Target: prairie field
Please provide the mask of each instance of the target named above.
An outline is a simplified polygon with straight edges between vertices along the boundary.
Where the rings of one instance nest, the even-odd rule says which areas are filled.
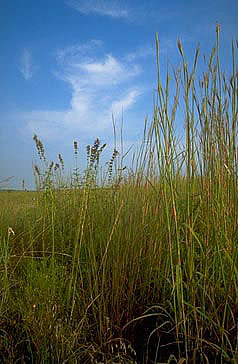
[[[105,148],[98,139],[86,149],[87,168],[81,171],[77,163],[79,148],[75,141],[72,153],[75,160],[75,167],[71,177],[65,177],[63,158],[60,154],[57,162],[48,161],[42,141],[35,135],[33,139],[39,155],[39,164],[34,166],[36,191],[0,191],[0,363],[90,363],[95,364],[224,363],[238,363],[238,102],[237,43],[233,42],[231,48],[232,75],[226,75],[220,70],[219,43],[220,27],[216,28],[216,46],[208,56],[207,69],[200,78],[196,73],[200,49],[195,49],[194,64],[189,68],[185,59],[182,43],[178,40],[178,50],[181,56],[181,68],[167,75],[164,87],[160,78],[159,43],[156,37],[158,85],[154,99],[153,119],[145,122],[143,138],[137,152],[131,152],[131,162],[129,166],[124,165],[125,154],[115,149],[108,163],[102,169],[100,160]],[[178,106],[184,109],[184,134],[181,141],[176,132],[176,114]],[[173,77],[175,84],[175,95],[171,94],[170,81]]]

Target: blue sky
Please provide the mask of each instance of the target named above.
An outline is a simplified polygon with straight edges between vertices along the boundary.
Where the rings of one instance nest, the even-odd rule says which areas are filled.
[[[108,144],[108,152],[113,148],[112,113],[119,128],[123,116],[123,124],[125,148],[138,143],[142,134],[145,116],[151,121],[153,113],[153,90],[156,86],[155,31],[160,39],[162,79],[165,77],[167,61],[176,67],[182,62],[176,45],[177,39],[181,38],[188,65],[192,65],[193,56],[197,45],[201,47],[199,62],[203,62],[203,54],[209,54],[215,43],[216,22],[221,23],[221,52],[223,69],[229,73],[231,65],[231,37],[238,39],[238,0],[181,1],[131,0],[7,0],[0,4],[0,149],[0,181],[10,176],[15,176],[7,186],[20,189],[22,178],[29,189],[34,187],[32,164],[37,161],[37,155],[32,138],[35,132],[44,143],[48,160],[56,160],[58,152],[62,154],[67,168],[73,168],[73,141],[77,139],[83,156],[86,143],[92,143],[97,137]],[[182,119],[177,121],[178,130],[182,130],[183,123]]]

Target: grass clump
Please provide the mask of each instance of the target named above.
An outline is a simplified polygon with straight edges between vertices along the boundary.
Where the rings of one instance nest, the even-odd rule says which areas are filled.
[[[116,148],[106,166],[104,177],[100,179],[100,156],[106,146],[96,139],[94,145],[86,147],[87,167],[82,174],[78,166],[79,145],[74,141],[75,168],[69,181],[64,177],[64,162],[60,153],[56,163],[47,161],[43,145],[36,135],[34,139],[42,165],[34,167],[37,189],[34,195],[34,207],[27,192],[1,193],[2,205],[1,215],[0,286],[1,291],[0,314],[0,362],[69,363],[234,363],[238,361],[237,321],[238,313],[238,192],[237,160],[238,156],[237,133],[238,109],[238,74],[235,58],[236,43],[232,42],[232,74],[228,81],[220,69],[219,52],[220,29],[217,24],[216,42],[202,79],[195,80],[200,49],[195,50],[194,64],[189,72],[181,40],[178,41],[178,49],[181,55],[182,67],[175,71],[175,96],[172,105],[170,98],[170,73],[167,74],[165,88],[161,82],[159,60],[159,42],[156,36],[158,79],[153,121],[146,124],[140,149],[132,158],[132,170],[116,163],[118,157],[124,158]],[[183,104],[185,115],[184,145],[180,143],[175,129],[177,106]],[[13,208],[18,200],[17,209]]]

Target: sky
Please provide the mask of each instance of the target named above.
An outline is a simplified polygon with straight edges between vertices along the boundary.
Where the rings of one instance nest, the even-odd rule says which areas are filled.
[[[192,65],[196,46],[200,46],[199,62],[202,63],[203,54],[209,55],[216,39],[216,23],[221,24],[221,42],[220,47],[223,67],[228,73],[231,66],[231,38],[238,39],[238,0],[232,0],[182,0],[170,0],[164,1],[147,0],[2,0],[0,7],[0,187],[21,188],[23,178],[27,189],[34,189],[33,165],[39,161],[33,139],[35,133],[45,146],[47,159],[57,161],[57,156],[60,152],[68,169],[74,168],[73,140],[78,140],[80,155],[85,160],[85,145],[93,143],[97,136],[102,143],[107,143],[108,158],[114,146],[112,114],[116,125],[118,140],[122,123],[123,129],[124,150],[136,147],[141,140],[145,118],[151,121],[153,116],[153,99],[157,76],[156,65],[155,34],[158,33],[160,44],[160,63],[162,80],[165,79],[168,63],[176,67],[182,64],[177,45],[177,40],[181,39],[188,65]],[[179,132],[183,129],[183,115],[181,110],[181,117],[176,121]],[[12,177],[7,184],[2,182],[8,177]]]

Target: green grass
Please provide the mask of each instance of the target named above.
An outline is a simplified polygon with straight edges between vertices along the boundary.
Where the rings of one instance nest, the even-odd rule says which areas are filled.
[[[161,84],[159,66],[159,42],[156,38],[158,73],[158,84],[153,121],[145,125],[144,138],[137,154],[132,155],[132,168],[125,168],[122,154],[115,151],[101,176],[100,157],[104,148],[97,139],[92,147],[87,146],[87,168],[82,174],[77,166],[78,144],[74,143],[75,168],[69,180],[64,176],[64,163],[61,155],[57,163],[48,163],[42,142],[34,136],[41,164],[35,168],[37,192],[0,192],[0,239],[0,363],[7,363],[193,363],[238,363],[237,321],[238,313],[238,154],[237,132],[238,112],[238,75],[235,60],[236,43],[232,44],[233,73],[227,82],[220,70],[219,59],[219,41],[220,29],[217,25],[216,48],[212,51],[204,78],[198,82],[196,72],[199,50],[195,51],[194,65],[190,72],[186,63],[181,42],[178,46],[182,59],[182,68],[176,72],[177,97],[170,96],[169,80],[171,76],[167,75],[165,87]],[[185,109],[185,146],[180,146],[175,129],[176,111],[179,102]]]

